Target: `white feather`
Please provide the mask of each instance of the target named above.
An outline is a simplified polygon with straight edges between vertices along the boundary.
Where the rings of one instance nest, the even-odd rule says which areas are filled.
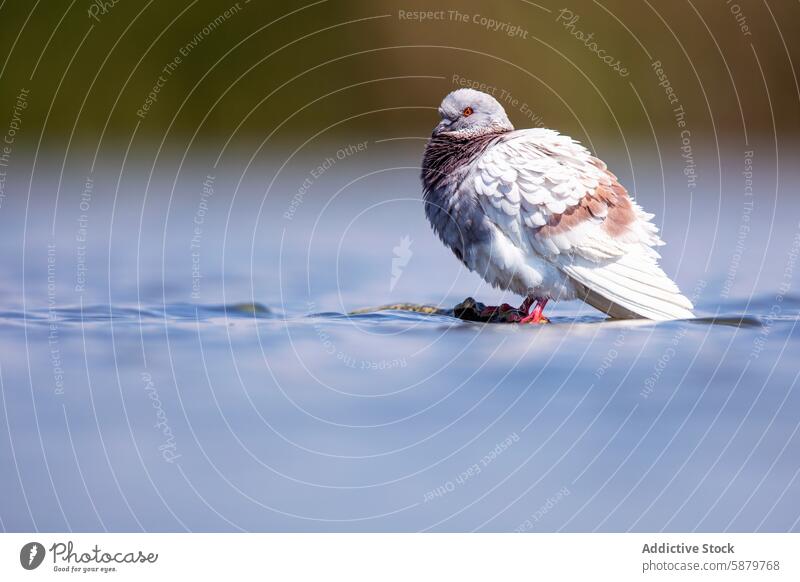
[[[652,248],[663,244],[650,220],[652,216],[631,201],[635,219],[625,232],[612,236],[603,225],[609,214],[605,205],[596,209],[597,214],[568,230],[558,232],[540,231],[550,217],[568,212],[601,185],[611,187],[615,178],[606,171],[605,164],[595,158],[580,144],[551,130],[532,129],[513,132],[489,149],[472,168],[474,189],[482,208],[497,228],[495,245],[505,250],[493,259],[491,252],[484,255],[487,262],[486,277],[492,284],[524,294],[547,297],[580,298],[615,317],[644,317],[657,320],[692,318],[692,305],[657,264],[658,253]],[[520,253],[509,253],[510,244],[518,246]]]
[[[629,254],[602,266],[576,263],[564,266],[564,271],[588,289],[611,303],[638,315],[656,320],[687,319],[693,318],[692,303],[680,293],[677,287],[656,263],[647,257]],[[606,306],[597,306],[590,295],[587,302],[600,309]]]

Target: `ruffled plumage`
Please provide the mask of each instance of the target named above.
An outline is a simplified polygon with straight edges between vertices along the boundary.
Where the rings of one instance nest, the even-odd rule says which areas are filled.
[[[649,215],[632,199],[606,165],[575,140],[548,129],[513,130],[499,104],[487,95],[474,92],[449,97],[482,101],[486,109],[506,119],[498,132],[495,124],[480,133],[464,119],[443,121],[434,133],[423,162],[426,213],[438,235],[470,269],[477,272],[494,286],[538,299],[579,298],[616,318],[644,317],[658,320],[692,318],[692,304],[658,265],[657,246],[664,245]],[[465,128],[449,131],[450,126],[460,124]]]

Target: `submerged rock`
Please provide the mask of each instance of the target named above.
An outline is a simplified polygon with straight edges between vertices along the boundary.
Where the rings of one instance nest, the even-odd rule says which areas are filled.
[[[441,309],[434,306],[413,304],[409,303],[398,303],[396,304],[391,304],[369,308],[364,308],[352,311],[347,315],[357,315],[377,312],[378,311],[384,311],[397,310],[415,312],[426,314],[445,315],[452,315],[452,310]]]
[[[226,306],[226,310],[229,312],[236,312],[254,314],[266,314],[271,312],[269,308],[262,304],[245,302],[247,303],[237,303]]]
[[[485,310],[485,304],[478,302],[471,297],[469,297],[454,307],[453,312],[454,316],[460,319],[470,321],[486,321],[486,317],[481,317],[481,313]]]
[[[517,323],[527,315],[517,308],[505,303],[499,306],[493,307],[488,307],[484,304],[475,300],[470,296],[461,303],[456,306],[453,311],[454,316],[464,320],[491,323]],[[548,322],[544,317],[541,322]]]
[[[451,310],[438,308],[434,306],[405,303],[392,304],[371,308],[366,308],[353,311],[348,315],[357,315],[389,310],[400,310],[426,314],[451,316],[462,320],[489,323],[517,323],[526,315],[518,309],[508,304],[503,304],[497,307],[491,308],[469,296]],[[542,318],[542,323],[549,322],[546,318]]]

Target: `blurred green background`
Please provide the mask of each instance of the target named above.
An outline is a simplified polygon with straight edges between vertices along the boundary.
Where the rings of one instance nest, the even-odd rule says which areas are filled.
[[[0,9],[2,80],[0,87],[0,119],[11,119],[19,91],[29,90],[19,143],[59,151],[69,147],[132,147],[133,151],[151,150],[161,143],[182,150],[193,136],[196,144],[245,144],[271,136],[272,142],[303,141],[323,129],[326,137],[346,132],[427,135],[435,121],[435,109],[444,94],[457,86],[454,75],[503,90],[519,102],[506,108],[517,127],[544,124],[584,140],[653,135],[676,130],[676,117],[652,62],[659,61],[679,104],[684,108],[695,146],[722,141],[737,144],[778,131],[781,139],[793,138],[800,126],[799,92],[791,61],[798,61],[796,33],[800,18],[800,3],[708,0],[696,2],[617,1],[556,3],[507,0],[499,2],[344,1],[284,2],[198,0],[194,2],[118,0],[114,2],[6,0]],[[629,71],[625,77],[598,57],[600,49]],[[162,76],[157,96],[145,113],[140,112]],[[423,22],[407,14],[416,11],[436,11]]]

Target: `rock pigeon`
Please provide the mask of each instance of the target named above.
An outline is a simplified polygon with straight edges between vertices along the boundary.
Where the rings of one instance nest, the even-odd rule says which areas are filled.
[[[542,310],[549,299],[580,299],[613,318],[642,318],[662,320],[693,318],[692,304],[658,265],[659,255],[653,247],[663,245],[651,215],[640,207],[603,163],[576,141],[553,130],[541,128],[515,130],[499,102],[488,94],[463,87],[446,95],[439,108],[441,120],[434,129],[425,150],[422,167],[425,213],[437,235],[466,267],[482,276],[492,286],[523,296],[521,323],[538,323],[543,320]]]

